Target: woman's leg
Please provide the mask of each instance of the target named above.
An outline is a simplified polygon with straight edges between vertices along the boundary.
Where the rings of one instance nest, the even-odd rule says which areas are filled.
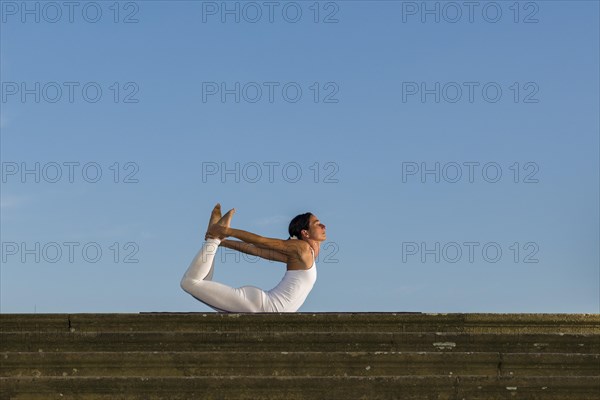
[[[232,312],[264,312],[264,302],[266,294],[259,288],[252,286],[246,286],[238,288],[233,288],[217,282],[211,281],[214,267],[214,260],[218,247],[220,243],[220,239],[215,239],[209,238],[205,242],[200,250],[192,262],[181,281],[181,288],[198,300],[219,311]]]

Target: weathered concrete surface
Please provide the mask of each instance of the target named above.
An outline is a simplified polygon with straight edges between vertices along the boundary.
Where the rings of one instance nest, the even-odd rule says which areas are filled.
[[[411,313],[302,313],[280,314],[154,313],[136,314],[0,314],[0,399],[225,399],[356,399],[528,399],[591,400],[600,392],[600,314],[433,314]]]
[[[2,376],[10,377],[29,376],[141,376],[219,376],[223,375],[244,376],[360,376],[437,375],[451,376],[476,375],[511,377],[516,375],[539,376],[593,376],[597,374],[600,358],[599,354],[531,353],[508,354],[492,352],[473,353],[451,352],[231,352],[61,352],[8,353],[0,353],[2,360]]]
[[[103,399],[220,399],[228,398],[247,399],[375,399],[441,399],[454,400],[458,399],[481,400],[511,399],[546,400],[584,399],[593,400],[597,392],[598,380],[590,377],[559,377],[551,380],[538,378],[453,377],[425,376],[363,377],[200,377],[178,378],[171,377],[145,378],[29,378],[13,379],[1,378],[6,399],[30,399],[34,398],[53,399],[73,398],[90,400]],[[133,395],[122,396],[130,391]]]
[[[257,327],[263,332],[273,331],[282,332],[290,331],[327,332],[384,332],[451,332],[474,333],[541,333],[600,334],[600,314],[459,314],[407,313],[265,313],[243,314],[203,313],[151,313],[125,314],[0,314],[0,332],[35,331],[39,332],[68,331],[93,331],[97,332],[116,331],[147,332],[166,331],[190,332],[256,331]]]
[[[587,354],[600,353],[599,335],[505,334],[432,333],[356,332],[263,332],[257,329],[251,332],[221,332],[217,333],[197,332],[81,332],[39,333],[35,332],[1,333],[3,351],[38,352],[73,351],[454,351],[467,352],[472,351],[566,353],[583,353]]]

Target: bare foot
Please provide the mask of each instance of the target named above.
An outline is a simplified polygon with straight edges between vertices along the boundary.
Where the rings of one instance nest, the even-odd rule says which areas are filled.
[[[221,218],[221,207],[220,203],[217,203],[213,210],[212,210],[210,218],[208,227],[218,222]]]
[[[211,214],[209,221],[208,228],[214,224],[216,224],[221,218],[221,206],[218,202],[212,211]],[[207,234],[205,236],[205,240],[209,238],[213,238],[213,237]]]
[[[230,223],[234,213],[236,212],[235,208],[230,210],[224,215],[224,216],[217,221],[217,225],[218,224],[225,227],[230,227]]]

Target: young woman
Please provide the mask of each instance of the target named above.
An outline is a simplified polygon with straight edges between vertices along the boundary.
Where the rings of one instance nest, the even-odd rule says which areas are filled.
[[[326,238],[325,226],[310,212],[293,217],[288,229],[290,236],[289,240],[284,240],[264,237],[242,230],[231,228],[230,223],[235,210],[231,210],[221,217],[220,203],[212,211],[204,243],[181,280],[181,287],[193,297],[219,312],[249,313],[264,312],[294,312],[298,310],[312,289],[317,276],[315,259],[319,253],[321,244]],[[219,245],[266,259],[281,262],[287,264],[287,270],[281,282],[271,290],[266,291],[254,286],[245,286],[235,288],[213,281],[214,259]],[[241,241],[227,240],[230,236]]]

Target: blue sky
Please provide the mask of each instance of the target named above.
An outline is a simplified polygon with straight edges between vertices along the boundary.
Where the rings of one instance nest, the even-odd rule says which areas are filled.
[[[179,289],[180,279],[202,243],[210,210],[216,202],[237,210],[232,226],[266,236],[286,238],[290,218],[310,210],[327,226],[328,238],[317,261],[318,280],[300,311],[547,312],[600,313],[599,204],[599,7],[597,1],[476,2],[470,10],[460,2],[412,2],[394,1],[274,2],[271,10],[261,2],[127,1],[76,2],[72,10],[58,2],[1,2],[0,48],[2,188],[1,192],[2,248],[0,312],[88,312],[213,311]],[[253,285],[270,290],[283,277],[285,265],[239,257],[227,249],[219,253],[214,280],[233,286]]]

